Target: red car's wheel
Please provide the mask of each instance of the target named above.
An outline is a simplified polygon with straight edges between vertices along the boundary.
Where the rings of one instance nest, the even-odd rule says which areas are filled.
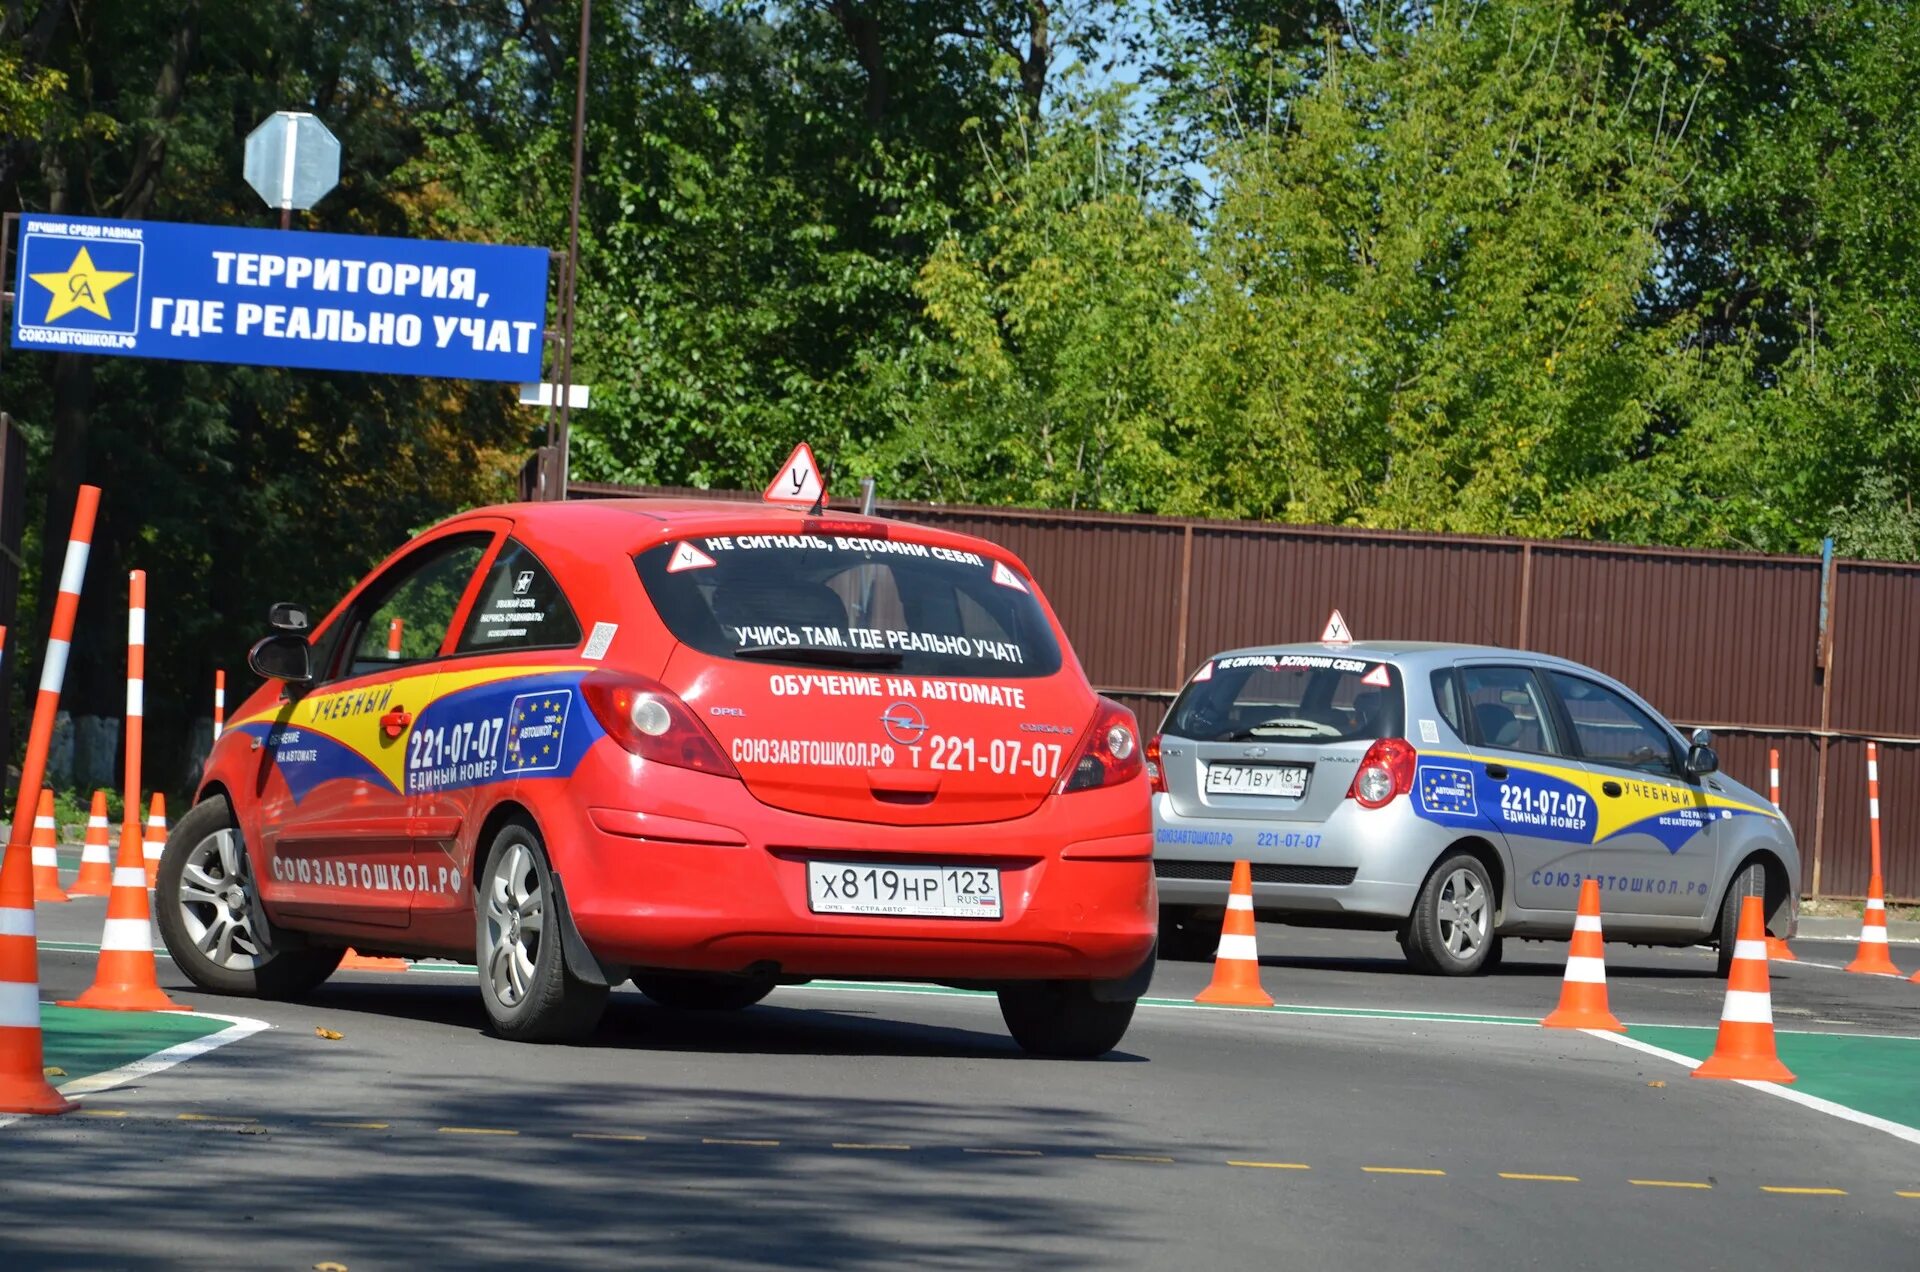
[[[592,1033],[605,1007],[609,987],[580,981],[567,967],[562,949],[559,910],[547,903],[553,892],[551,873],[540,837],[531,825],[517,820],[506,824],[494,838],[478,882],[476,955],[483,999],[492,1031],[503,1038],[524,1041],[569,1041],[582,1039]]]

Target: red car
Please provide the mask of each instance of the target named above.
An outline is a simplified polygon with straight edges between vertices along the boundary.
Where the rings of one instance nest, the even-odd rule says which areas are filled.
[[[172,828],[159,871],[157,918],[174,961],[202,989],[294,997],[323,983],[350,945],[361,953],[474,959],[491,1028],[510,1039],[575,1039],[594,1029],[611,987],[628,978],[653,1001],[675,1008],[735,1009],[814,977],[920,980],[996,989],[1007,1026],[1022,1048],[1044,1055],[1097,1056],[1119,1043],[1152,970],[1156,919],[1149,798],[1136,722],[1124,707],[1095,695],[1031,575],[1005,550],[970,537],[863,516],[724,502],[616,500],[500,506],[457,515],[405,545],[311,629],[298,605],[277,605],[249,663],[268,682],[245,702],[211,754],[194,808]]]

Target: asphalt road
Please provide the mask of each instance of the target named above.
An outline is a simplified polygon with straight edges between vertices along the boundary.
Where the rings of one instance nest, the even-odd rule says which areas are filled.
[[[990,998],[805,986],[732,1016],[673,1013],[619,992],[593,1046],[537,1049],[487,1038],[470,976],[421,972],[342,976],[303,1005],[254,1003],[180,991],[182,1002],[268,1021],[275,1028],[88,1101],[88,1113],[0,1128],[0,1264],[9,1269],[417,1267],[1154,1268],[1786,1268],[1844,1259],[1859,1268],[1911,1268],[1920,1231],[1920,1146],[1733,1084],[1690,1080],[1681,1066],[1583,1034],[1465,1021],[1142,1007],[1120,1053],[1093,1064],[1030,1060],[1013,1048]],[[1554,1005],[1561,947],[1516,944],[1499,976],[1456,982],[1406,975],[1390,938],[1262,927],[1266,986],[1280,1002],[1315,1008],[1538,1017]],[[1776,1011],[1783,1027],[1914,1035],[1920,987],[1774,964]],[[1629,1022],[1711,1025],[1721,1001],[1708,953],[1608,949],[1613,1008]],[[42,909],[43,942],[96,940],[100,902]],[[90,955],[43,951],[46,997],[70,995],[91,979]],[[1168,964],[1153,994],[1188,999],[1206,980],[1205,965]],[[1844,963],[1847,947],[1807,943],[1802,956]],[[185,984],[163,960],[163,984]]]

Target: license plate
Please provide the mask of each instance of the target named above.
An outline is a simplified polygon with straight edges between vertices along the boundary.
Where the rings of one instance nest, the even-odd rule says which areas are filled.
[[[1307,783],[1308,769],[1303,766],[1249,765],[1212,763],[1207,766],[1205,791],[1209,794],[1225,794],[1288,797],[1298,797],[1304,794]]]
[[[817,861],[808,863],[809,905],[813,912],[872,915],[994,919],[1001,917],[1000,871],[995,868],[948,866],[911,866]]]

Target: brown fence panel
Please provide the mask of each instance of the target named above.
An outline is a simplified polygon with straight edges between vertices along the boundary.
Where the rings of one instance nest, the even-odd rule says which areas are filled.
[[[1826,825],[1819,892],[1825,896],[1860,897],[1866,894],[1870,871],[1870,841],[1864,741],[1848,738],[1830,743]],[[1884,880],[1890,900],[1911,902],[1920,899],[1920,808],[1920,748],[1882,746],[1879,755]]]
[[[1529,646],[1593,666],[1629,685],[1669,716],[1679,719],[1812,728],[1818,724],[1820,703],[1815,664],[1819,579],[1818,562],[1725,554],[1664,554],[1543,547],[1535,548]]]
[[[1766,799],[1769,793],[1769,751],[1776,748],[1781,752],[1781,807],[1792,829],[1801,859],[1800,890],[1806,893],[1812,885],[1815,814],[1817,800],[1818,742],[1810,736],[1773,736],[1720,732],[1713,743],[1720,757],[1722,771]]]
[[[1833,607],[1835,639],[1831,728],[1870,735],[1920,736],[1920,567],[1849,562],[1837,569]]]
[[[1316,640],[1332,610],[1337,608],[1360,639],[1407,639],[1507,644],[1515,640],[1521,554],[1517,545],[1502,542],[1263,529],[1208,524],[1196,528],[1189,605],[1188,671],[1212,653],[1241,646]]]

